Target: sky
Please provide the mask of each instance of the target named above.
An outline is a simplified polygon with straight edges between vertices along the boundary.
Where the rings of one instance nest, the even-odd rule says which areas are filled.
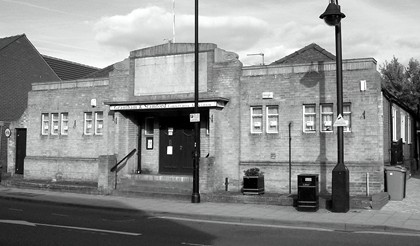
[[[194,14],[195,8],[193,0],[6,0],[0,0],[0,37],[6,37],[25,34],[41,54],[55,57],[100,68],[119,62],[128,57],[130,51],[166,43],[173,38],[173,30],[175,30],[175,42],[194,42]],[[316,43],[335,55],[335,42],[334,27],[327,26],[319,17],[325,10],[330,1],[324,0],[199,0],[199,43],[215,43],[219,48],[237,53],[244,65],[257,65],[262,63],[262,55],[248,55],[263,53],[265,65],[271,63],[312,43]],[[395,56],[402,63],[406,65],[411,57],[420,61],[420,29],[416,29],[420,21],[420,0],[339,0],[341,10],[346,16],[342,21],[342,45],[343,59],[374,57],[380,67]]]

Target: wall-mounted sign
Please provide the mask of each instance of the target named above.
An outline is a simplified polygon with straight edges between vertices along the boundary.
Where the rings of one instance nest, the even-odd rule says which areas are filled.
[[[191,113],[190,116],[190,122],[200,122],[200,113]]]
[[[262,94],[262,98],[265,99],[273,99],[274,95],[274,93],[272,92],[263,92]]]
[[[195,106],[194,102],[186,102],[184,103],[165,103],[147,104],[143,104],[121,105],[114,105],[110,106],[110,110],[141,110],[162,109],[167,109],[188,108],[192,108]],[[200,107],[219,108],[223,108],[224,106],[225,105],[221,102],[215,101],[209,101],[205,102],[199,102],[198,105]]]
[[[146,140],[146,149],[148,150],[152,150],[153,148],[153,137],[147,137]]]
[[[11,130],[8,128],[6,128],[4,132],[6,137],[9,138],[11,135]]]

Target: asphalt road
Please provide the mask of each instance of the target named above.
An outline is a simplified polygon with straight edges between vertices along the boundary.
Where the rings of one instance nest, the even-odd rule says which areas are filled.
[[[420,235],[384,234],[379,234],[359,232],[341,232],[316,229],[283,227],[279,226],[261,226],[237,223],[217,222],[187,219],[165,216],[154,216],[141,212],[125,212],[60,206],[48,204],[29,203],[18,201],[0,200],[0,246],[17,245],[45,246],[50,245],[86,245],[90,246],[99,245],[125,245],[187,245],[196,246],[219,245],[265,245],[327,245],[378,245],[382,246],[391,245],[420,245]]]

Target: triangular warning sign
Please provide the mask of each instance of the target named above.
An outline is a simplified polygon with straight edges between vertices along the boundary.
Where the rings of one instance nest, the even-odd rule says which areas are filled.
[[[348,122],[343,118],[341,114],[339,114],[336,120],[333,125],[335,127],[343,126],[342,127],[349,125],[348,124]]]

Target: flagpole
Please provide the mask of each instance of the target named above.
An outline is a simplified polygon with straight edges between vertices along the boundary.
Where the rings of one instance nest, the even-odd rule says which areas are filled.
[[[174,43],[176,42],[175,37],[175,0],[173,0],[172,8],[173,16],[173,37],[172,42]]]

